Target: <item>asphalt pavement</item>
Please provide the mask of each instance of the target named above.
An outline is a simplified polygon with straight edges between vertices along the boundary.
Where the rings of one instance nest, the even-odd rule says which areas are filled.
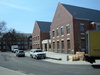
[[[32,75],[96,75],[100,74],[100,64],[94,64],[92,65],[88,63],[89,64],[69,64],[69,63],[71,63],[73,61],[69,61],[68,64],[67,64],[64,64],[64,62],[64,61],[54,60],[50,59],[46,59],[36,60],[29,57],[30,56],[26,54],[26,57],[17,57],[16,58],[15,53],[7,52],[2,52],[4,53],[0,53],[0,67],[1,65],[0,69],[1,67],[0,71],[0,75],[11,75],[12,72],[12,75],[17,75],[15,74],[21,75],[21,74],[25,75],[23,74]],[[20,71],[20,72],[24,72],[20,74],[18,72]],[[65,63],[66,63],[67,63],[67,61],[66,60]],[[74,61],[73,63],[75,63]],[[6,72],[7,74],[5,74]],[[3,67],[5,68],[2,68]],[[7,72],[8,70],[8,73]]]

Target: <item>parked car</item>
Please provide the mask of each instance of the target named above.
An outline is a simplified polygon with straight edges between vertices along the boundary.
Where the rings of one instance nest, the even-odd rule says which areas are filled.
[[[16,56],[19,56],[17,57],[21,56],[25,57],[25,52],[23,50],[19,50],[17,51],[16,52]]]
[[[44,58],[45,60],[46,56],[46,53],[44,52],[40,49],[34,49],[30,50],[30,57],[33,58],[37,59],[40,58]]]

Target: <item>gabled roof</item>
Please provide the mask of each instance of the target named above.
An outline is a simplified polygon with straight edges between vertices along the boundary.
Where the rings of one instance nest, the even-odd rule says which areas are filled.
[[[51,22],[49,22],[37,21],[39,27],[41,32],[45,33],[49,33],[50,32],[50,28]]]
[[[64,4],[62,4],[69,12],[75,19],[86,20],[91,21],[100,22],[100,11],[98,10],[90,9],[81,7],[75,6]]]

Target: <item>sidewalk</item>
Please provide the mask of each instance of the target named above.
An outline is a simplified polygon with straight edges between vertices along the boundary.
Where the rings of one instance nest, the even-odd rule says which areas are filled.
[[[0,75],[26,75],[26,74],[15,71],[11,70],[6,68],[0,67]]]
[[[46,52],[46,57],[51,59],[55,59],[56,61],[56,59],[60,60],[61,59],[63,61],[67,61],[67,56],[73,56],[73,54],[66,54],[58,53],[50,52]],[[26,56],[30,56],[30,55],[29,51],[27,51],[25,52]]]
[[[68,57],[66,56],[73,56],[73,54],[66,54],[58,53],[50,52],[46,52],[46,56],[49,58],[53,59],[57,60],[55,59],[63,61],[67,61]]]
[[[58,53],[50,52],[46,52],[47,59],[43,59],[43,61],[51,62],[52,63],[63,64],[67,64],[71,65],[69,64],[74,65],[92,65],[88,62],[84,61],[67,61],[67,56],[73,56],[73,54],[66,54]],[[26,51],[25,55],[26,53],[26,56],[30,56],[29,51]],[[93,64],[100,64],[100,60],[96,60],[96,63]]]

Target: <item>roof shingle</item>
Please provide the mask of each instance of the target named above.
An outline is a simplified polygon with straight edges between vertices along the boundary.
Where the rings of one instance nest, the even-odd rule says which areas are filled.
[[[75,6],[64,4],[62,4],[72,15],[75,19],[86,20],[91,21],[100,22],[100,11],[98,10],[97,10],[86,8]]]
[[[39,27],[41,32],[45,33],[49,33],[50,29],[51,22],[49,22],[37,21]]]

